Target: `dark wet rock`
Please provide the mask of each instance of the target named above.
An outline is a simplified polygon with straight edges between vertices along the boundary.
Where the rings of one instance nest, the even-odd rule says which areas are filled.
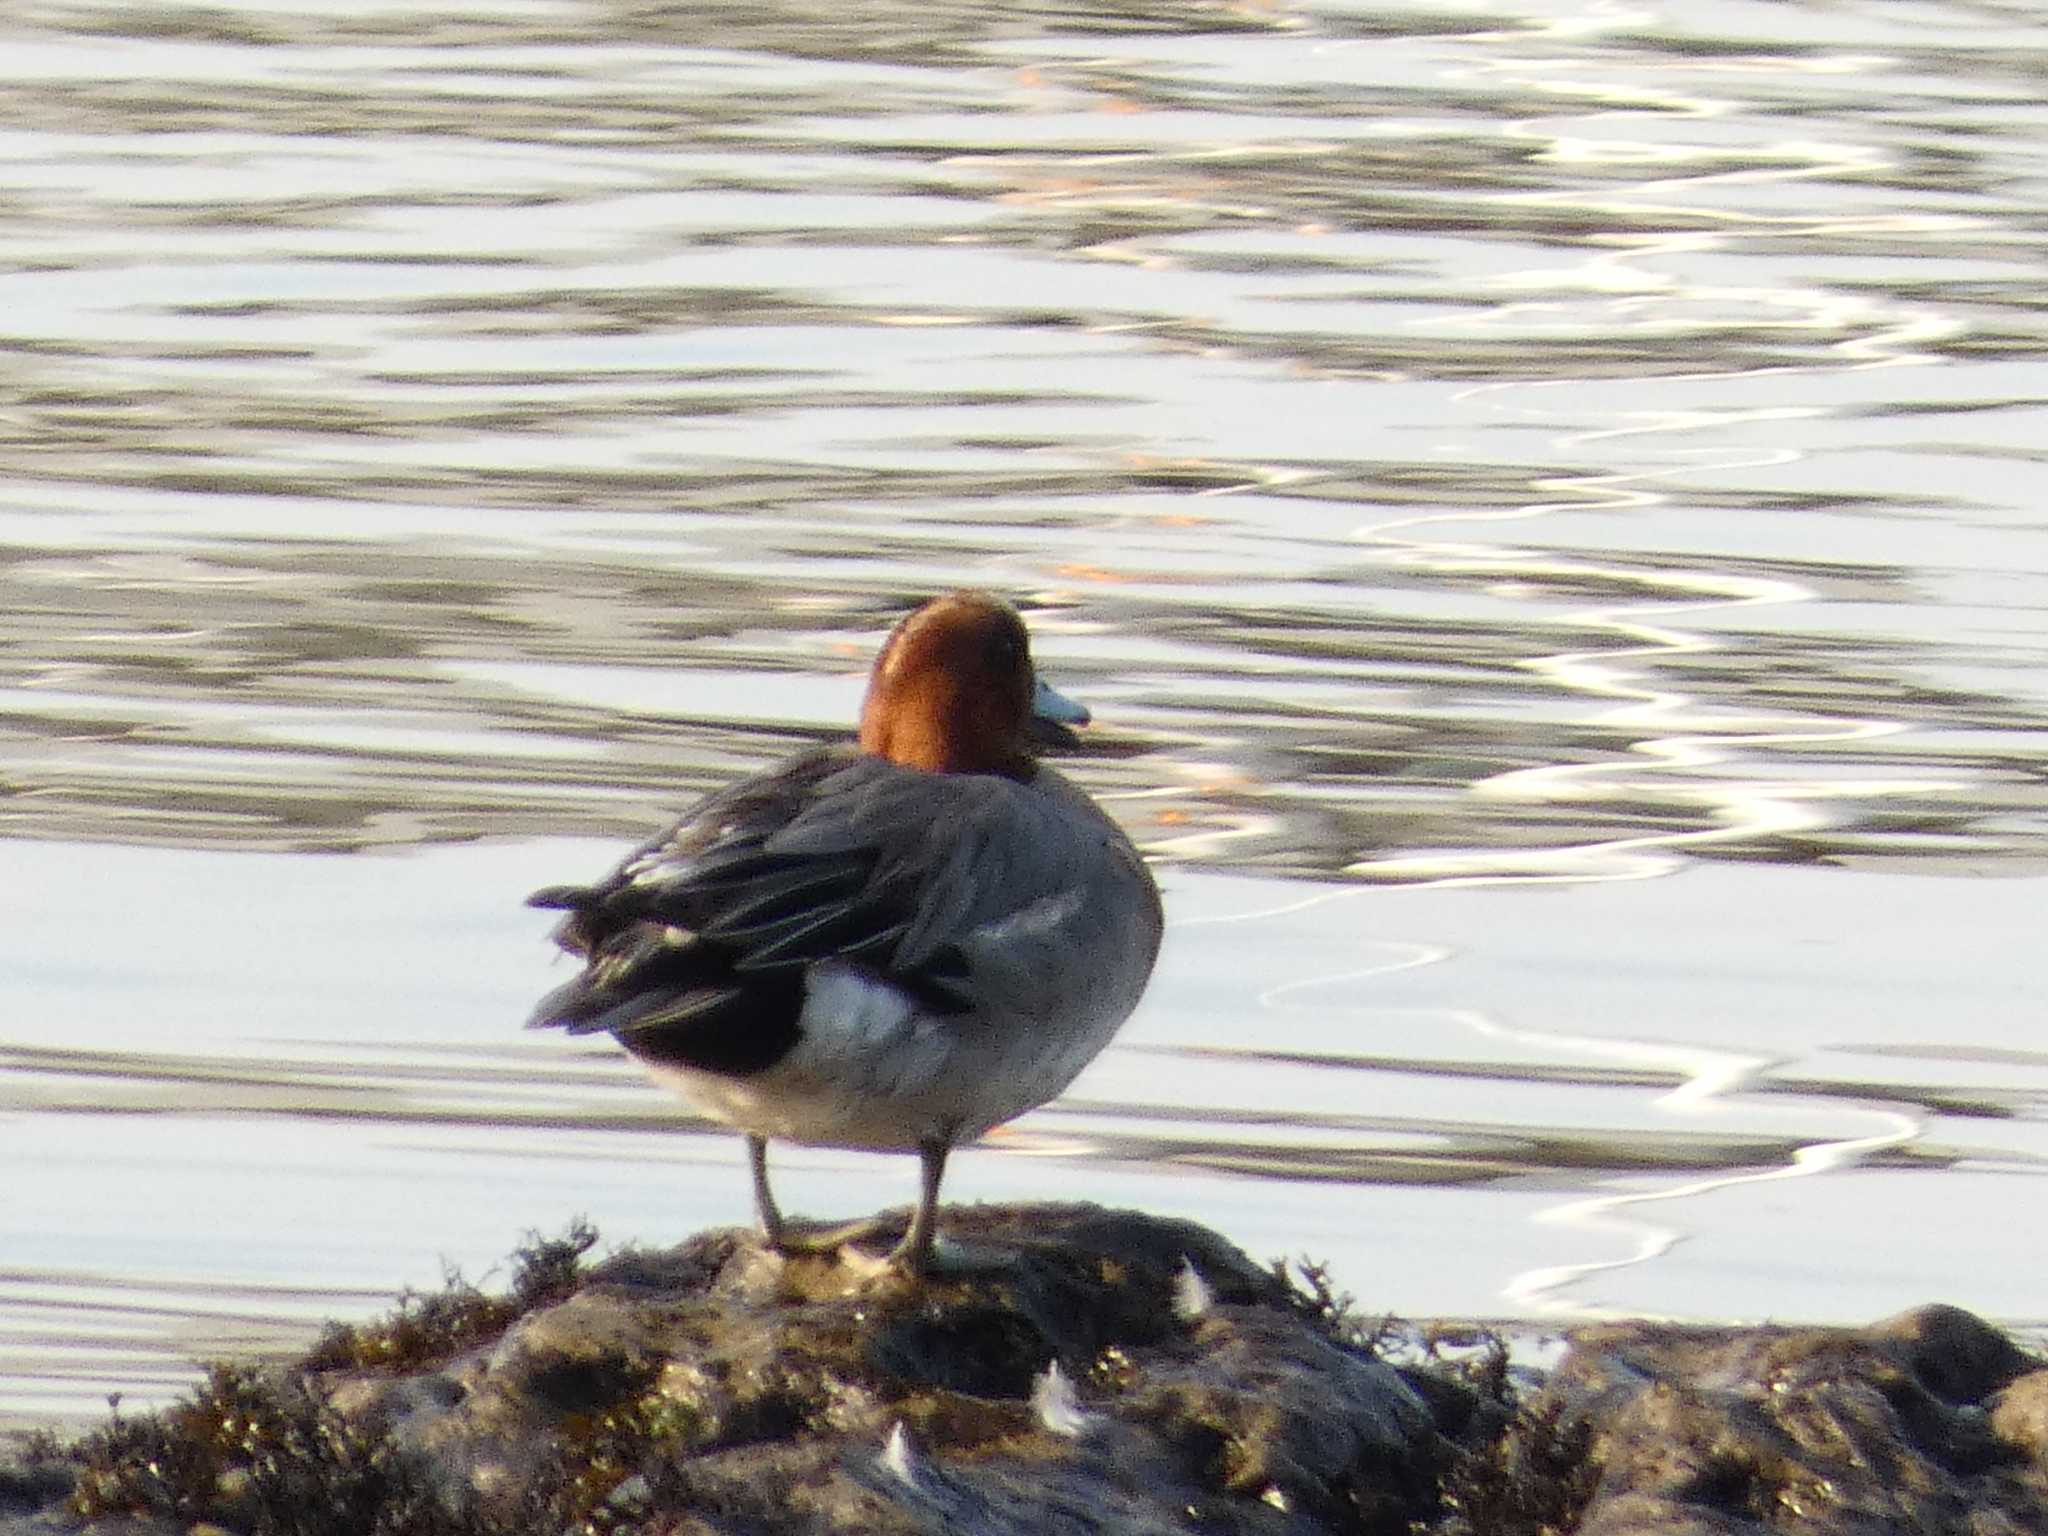
[[[1581,1330],[1536,1405],[1584,1426],[1588,1460],[1598,1471],[1580,1536],[1668,1536],[1675,1531],[1751,1536],[1794,1531],[1820,1536],[1906,1532],[1994,1533],[2048,1530],[2048,1466],[2028,1437],[2039,1424],[2024,1405],[2009,1410],[2003,1425],[1992,1407],[2017,1384],[2039,1375],[2038,1364],[1983,1321],[1952,1307],[1926,1307],[1863,1329],[1788,1328],[1704,1329],[1629,1322]]]
[[[1000,1266],[915,1283],[824,1258],[780,1261],[734,1231],[585,1265],[588,1232],[529,1250],[505,1299],[462,1288],[409,1302],[381,1326],[337,1330],[303,1361],[259,1372],[218,1367],[191,1400],[162,1414],[122,1418],[60,1453],[48,1446],[0,1479],[0,1536],[80,1530],[331,1533],[630,1532],[653,1536],[779,1536],[783,1533],[1197,1533],[1491,1536],[1852,1536],[2048,1532],[2048,1370],[1969,1313],[1933,1306],[1861,1330],[1607,1325],[1582,1330],[1546,1382],[1518,1379],[1497,1347],[1457,1360],[1410,1344],[1400,1365],[1385,1358],[1402,1334],[1362,1328],[1313,1269],[1291,1283],[1192,1224],[1080,1207],[980,1208],[949,1211],[948,1232]]]
[[[777,1261],[732,1234],[711,1234],[670,1255],[633,1255],[595,1267],[577,1294],[519,1319],[491,1346],[462,1355],[427,1378],[352,1379],[328,1389],[329,1399],[434,1465],[450,1502],[510,1521],[539,1488],[561,1479],[550,1458],[583,1444],[639,1481],[625,1491],[622,1517],[690,1511],[677,1529],[979,1531],[1097,1530],[1109,1509],[1129,1531],[1183,1529],[1187,1509],[1213,1505],[1212,1529],[1306,1530],[1305,1513],[1380,1504],[1393,1532],[1430,1505],[1429,1445],[1436,1434],[1428,1410],[1394,1370],[1309,1327],[1282,1284],[1212,1234],[1192,1226],[1081,1209],[981,1210],[953,1217],[951,1230],[1006,1261],[997,1272],[914,1284],[820,1260]],[[1053,1363],[1080,1389],[1070,1424],[1050,1428],[1033,1397]],[[1199,1318],[1174,1310],[1184,1267],[1199,1275],[1210,1299]]]

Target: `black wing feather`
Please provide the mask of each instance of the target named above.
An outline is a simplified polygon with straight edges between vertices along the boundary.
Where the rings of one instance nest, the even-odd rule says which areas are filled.
[[[961,1011],[964,968],[957,954],[922,956],[919,966],[898,967],[898,952],[914,925],[918,888],[881,835],[856,834],[792,851],[769,845],[824,798],[905,770],[842,751],[814,752],[708,798],[662,837],[641,848],[597,885],[548,887],[529,898],[530,904],[567,912],[554,934],[561,947],[586,959],[582,973],[541,1000],[529,1027],[563,1027],[573,1033],[608,1032],[642,1058],[742,1076],[771,1066],[797,1043],[807,967],[827,958],[864,965],[944,1014]]]

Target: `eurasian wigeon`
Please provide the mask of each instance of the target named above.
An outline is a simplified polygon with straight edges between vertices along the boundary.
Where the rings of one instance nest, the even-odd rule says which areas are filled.
[[[920,1154],[923,1178],[918,1209],[889,1261],[915,1274],[932,1262],[939,1187],[949,1149],[1052,1099],[1096,1056],[1136,1006],[1153,968],[1163,925],[1158,889],[1128,838],[1084,793],[1033,757],[1033,718],[1084,722],[1087,713],[1036,680],[1023,621],[1007,603],[965,590],[927,602],[895,627],[872,668],[856,745],[808,750],[706,798],[597,885],[548,887],[529,902],[565,911],[555,942],[587,960],[583,972],[542,999],[529,1026],[610,1033],[658,1078],[747,1138],[758,1218],[768,1243],[782,1253],[813,1246],[788,1231],[767,1183],[768,1139]]]

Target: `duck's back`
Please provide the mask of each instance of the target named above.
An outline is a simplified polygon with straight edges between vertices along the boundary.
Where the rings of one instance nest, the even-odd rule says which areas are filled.
[[[1043,766],[1022,782],[999,775],[929,773],[846,749],[814,751],[712,796],[597,885],[538,892],[535,904],[568,909],[556,940],[586,960],[585,971],[544,999],[531,1022],[614,1034],[630,1051],[656,1065],[770,1087],[777,1073],[810,1078],[861,1048],[878,1052],[895,1036],[919,1040],[915,1071],[869,1061],[883,1082],[928,1095],[934,1074],[973,1071],[1014,1079],[976,1092],[960,1116],[982,1129],[1056,1094],[1135,1007],[1156,956],[1161,926],[1157,888],[1126,836],[1082,793]]]

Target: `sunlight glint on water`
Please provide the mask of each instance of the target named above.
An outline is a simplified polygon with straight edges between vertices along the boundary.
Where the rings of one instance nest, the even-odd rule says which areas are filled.
[[[157,5],[33,0],[0,19],[0,359],[0,905],[0,1415],[40,1422],[172,1392],[197,1356],[274,1349],[588,1213],[612,1241],[664,1242],[746,1213],[742,1159],[604,1046],[519,1033],[554,969],[527,888],[592,875],[693,796],[848,724],[874,643],[914,597],[974,582],[1025,604],[1044,666],[1100,723],[1072,768],[1158,859],[1175,922],[1153,997],[1073,1093],[958,1159],[955,1199],[1103,1199],[1209,1221],[1259,1256],[1310,1253],[1372,1308],[1551,1319],[1616,1311],[1856,1320],[1938,1298],[2020,1322],[2046,1317],[2021,1206],[2048,1155],[2034,954],[2048,773],[2048,608],[2034,472],[2044,434],[2042,22],[2021,9],[1847,5],[1358,4],[600,8],[558,3]],[[850,1214],[910,1198],[905,1162],[814,1148],[779,1155],[796,1208]]]

